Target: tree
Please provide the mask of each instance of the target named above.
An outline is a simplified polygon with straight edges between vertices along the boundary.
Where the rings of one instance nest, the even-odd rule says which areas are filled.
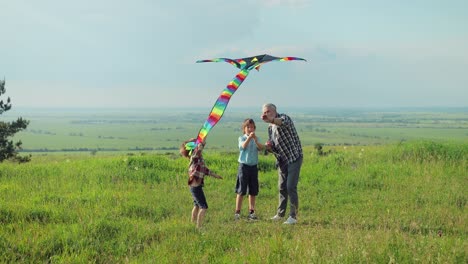
[[[26,162],[30,160],[30,156],[19,156],[17,151],[21,149],[22,141],[14,142],[7,138],[11,137],[18,132],[26,128],[29,123],[29,121],[19,117],[16,121],[8,122],[0,121],[0,163],[7,159],[14,160],[20,162]],[[0,100],[0,115],[7,111],[11,110],[11,101],[9,96],[5,104],[3,100]],[[5,85],[5,80],[0,80],[0,98],[6,92]]]

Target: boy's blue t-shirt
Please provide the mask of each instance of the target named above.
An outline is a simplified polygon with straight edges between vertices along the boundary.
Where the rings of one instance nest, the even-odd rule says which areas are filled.
[[[244,135],[240,136],[238,140],[239,144],[238,144],[240,151],[240,153],[238,161],[241,163],[252,166],[253,165],[257,165],[258,163],[258,150],[254,140],[252,139],[249,143],[246,149],[242,148],[243,143],[247,140],[248,136],[244,134]],[[256,139],[260,140],[259,138]]]

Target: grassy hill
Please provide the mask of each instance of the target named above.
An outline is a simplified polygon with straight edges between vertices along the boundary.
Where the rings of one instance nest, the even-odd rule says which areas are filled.
[[[268,219],[274,215],[277,204],[277,177],[272,156],[260,156],[260,193],[257,200],[257,210],[260,220],[253,222],[246,220],[247,210],[244,204],[243,219],[236,222],[233,217],[235,202],[234,190],[237,167],[237,152],[225,152],[206,150],[205,157],[210,168],[223,176],[223,180],[207,178],[205,188],[209,207],[204,228],[199,232],[190,221],[192,202],[186,182],[187,160],[173,154],[111,155],[60,155],[34,156],[32,162],[26,164],[0,163],[0,262],[11,263],[90,263],[278,263],[282,262],[309,263],[406,263],[410,262],[467,263],[467,222],[468,144],[437,141],[409,141],[377,146],[325,146],[326,155],[319,155],[313,147],[306,147],[303,167],[298,188],[300,204],[297,226],[286,226]]]

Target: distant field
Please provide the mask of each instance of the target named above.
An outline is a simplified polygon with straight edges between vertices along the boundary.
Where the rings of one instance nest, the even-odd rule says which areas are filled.
[[[127,152],[141,151],[174,152],[183,140],[196,136],[208,113],[207,109],[183,110],[165,109],[127,110],[129,111],[107,109],[91,110],[68,109],[64,110],[56,109],[50,110],[38,109],[20,110],[6,115],[6,121],[20,116],[31,121],[27,130],[17,134],[15,140],[21,139],[25,152]],[[405,110],[387,109],[299,109],[285,110],[294,120],[304,146],[312,146],[318,143],[329,145],[377,145],[416,139],[422,139],[442,141],[468,142],[468,108],[456,109],[409,109]],[[245,118],[253,118],[257,123],[257,133],[263,141],[267,138],[267,125],[259,119],[259,109],[229,109],[208,136],[208,148],[229,151],[236,151],[237,139],[241,132],[240,125]]]

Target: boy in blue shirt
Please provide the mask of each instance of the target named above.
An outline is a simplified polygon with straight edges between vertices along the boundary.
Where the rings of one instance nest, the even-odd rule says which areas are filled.
[[[237,195],[236,198],[236,203],[235,220],[239,220],[243,199],[243,198],[248,192],[249,196],[249,211],[248,220],[255,220],[258,218],[255,214],[255,199],[259,191],[258,174],[258,170],[257,166],[258,162],[258,152],[263,149],[263,145],[258,142],[260,142],[259,138],[255,135],[255,128],[256,130],[255,122],[251,119],[245,119],[242,125],[242,130],[244,134],[238,138],[240,154],[238,159],[239,163],[236,186],[235,191]]]

